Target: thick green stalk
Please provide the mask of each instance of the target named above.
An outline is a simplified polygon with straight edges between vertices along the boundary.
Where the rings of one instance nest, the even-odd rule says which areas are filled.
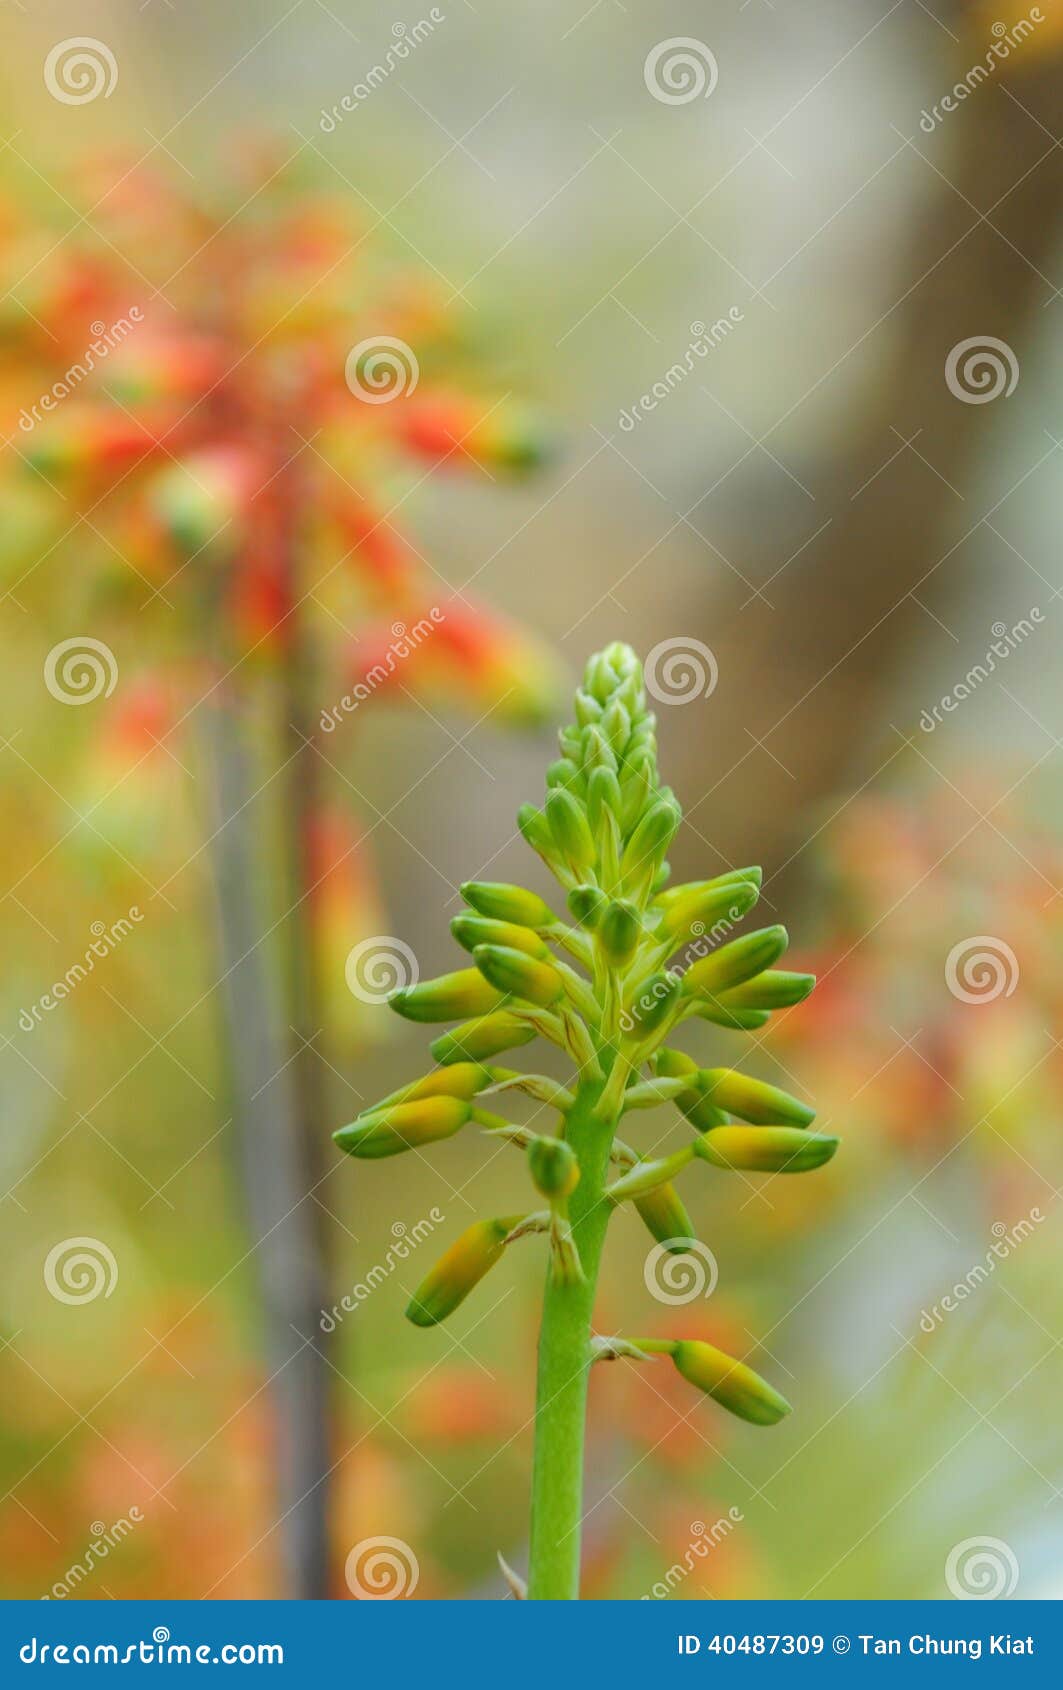
[[[593,1111],[603,1088],[601,1082],[582,1082],[567,1120],[566,1138],[579,1160],[581,1178],[569,1200],[569,1213],[586,1280],[581,1285],[558,1284],[552,1268],[548,1272],[539,1345],[530,1541],[529,1594],[530,1599],[578,1599],[579,1593],[584,1441],[592,1316],[597,1278],[611,1207],[603,1198],[615,1122],[594,1119]]]

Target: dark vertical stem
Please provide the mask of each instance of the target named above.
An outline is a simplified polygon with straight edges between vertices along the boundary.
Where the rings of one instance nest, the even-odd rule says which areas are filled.
[[[276,1490],[287,1594],[300,1599],[321,1598],[328,1593],[327,1474],[329,1463],[326,1370],[317,1348],[319,1314],[326,1300],[306,1170],[301,1119],[288,1025],[269,931],[271,902],[262,883],[264,862],[242,720],[232,698],[216,693],[204,707],[206,743],[214,812],[210,826],[235,1135],[262,1298],[265,1345],[276,1428]]]

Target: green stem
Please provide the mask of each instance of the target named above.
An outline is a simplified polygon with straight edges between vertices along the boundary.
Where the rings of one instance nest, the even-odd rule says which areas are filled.
[[[540,1337],[532,1495],[529,1594],[530,1599],[578,1599],[579,1591],[581,1532],[583,1508],[583,1457],[592,1314],[600,1260],[611,1210],[603,1195],[615,1122],[594,1118],[594,1109],[603,1089],[602,1080],[582,1082],[567,1120],[566,1138],[578,1157],[582,1178],[569,1199],[570,1218],[585,1277],[582,1284],[564,1285],[556,1282],[552,1270],[548,1273]]]

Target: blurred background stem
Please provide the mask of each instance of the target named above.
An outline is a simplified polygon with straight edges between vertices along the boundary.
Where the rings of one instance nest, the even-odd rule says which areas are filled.
[[[263,1334],[276,1439],[276,1508],[286,1595],[302,1600],[328,1595],[329,1450],[327,1364],[320,1350],[320,1312],[326,1300],[320,1214],[312,1193],[320,1177],[313,1090],[305,1074],[313,1059],[307,1039],[312,1035],[311,960],[305,925],[307,898],[298,894],[287,905],[297,924],[289,936],[292,958],[285,993],[263,875],[262,826],[255,809],[277,794],[286,842],[305,894],[306,793],[293,770],[305,765],[309,753],[299,755],[256,792],[241,701],[222,681],[203,710],[212,799],[210,842],[226,1025],[233,1124],[262,1303]]]

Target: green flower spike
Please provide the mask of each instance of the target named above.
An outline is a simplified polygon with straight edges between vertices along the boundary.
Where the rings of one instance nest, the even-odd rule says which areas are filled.
[[[382,1101],[335,1135],[340,1146],[358,1158],[383,1157],[432,1145],[468,1124],[522,1151],[534,1198],[529,1212],[474,1223],[453,1244],[414,1295],[406,1314],[416,1325],[431,1326],[448,1317],[517,1239],[544,1235],[549,1253],[540,1338],[528,1596],[533,1599],[578,1597],[587,1378],[592,1360],[668,1356],[683,1379],[752,1425],[774,1424],[790,1406],[747,1365],[699,1341],[592,1337],[595,1292],[609,1220],[629,1203],[659,1247],[676,1253],[700,1247],[674,1182],[696,1162],[705,1180],[736,1170],[769,1175],[807,1171],[830,1159],[837,1139],[810,1130],[814,1112],[788,1093],[727,1068],[704,1069],[670,1042],[680,1024],[704,1020],[735,1030],[754,1030],[807,995],[815,980],[776,968],[789,942],[780,925],[742,934],[735,929],[760,898],[761,870],[751,866],[671,889],[666,856],[682,820],[678,801],[658,776],[654,716],[647,710],[639,661],[628,647],[616,643],[591,659],[575,699],[575,720],[560,733],[560,756],[548,772],[545,805],[522,805],[517,826],[561,887],[566,914],[560,915],[535,892],[506,883],[470,881],[461,888],[468,909],[451,923],[454,936],[476,965],[394,994],[391,1007],[410,1020],[460,1022],[430,1045],[438,1068]],[[559,1047],[576,1070],[569,1084],[486,1063],[537,1038]],[[623,1115],[671,1105],[685,1140],[665,1146],[658,1131],[643,1153],[616,1136]],[[516,1089],[534,1102],[532,1120],[523,1126],[481,1107]],[[557,1124],[541,1127],[543,1111],[554,1111]]]

